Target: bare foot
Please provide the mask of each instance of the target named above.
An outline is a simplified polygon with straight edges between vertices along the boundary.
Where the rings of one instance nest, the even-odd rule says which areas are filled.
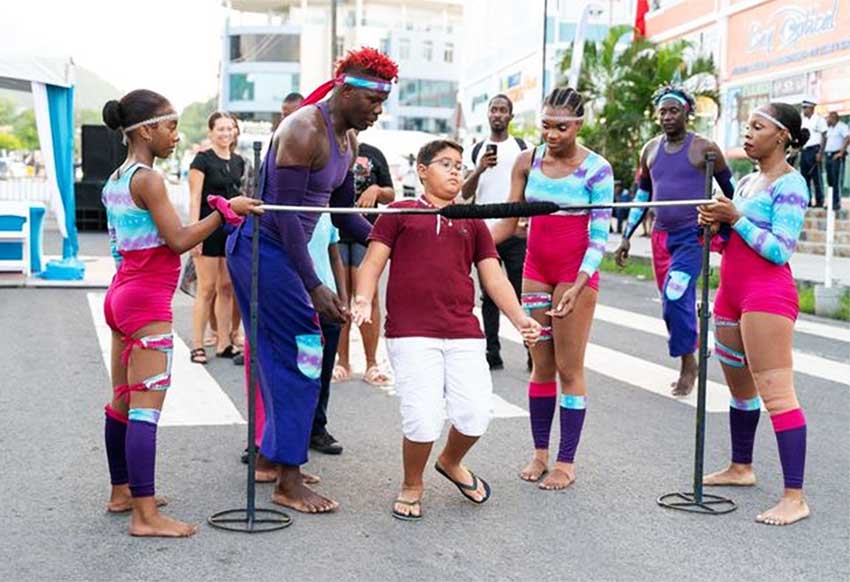
[[[687,355],[682,357],[682,361],[679,378],[676,382],[671,384],[672,390],[671,394],[675,397],[686,397],[691,393],[694,387],[698,372],[698,366],[696,360],[693,355]]]
[[[576,479],[574,464],[557,462],[554,468],[538,487],[543,490],[561,490],[565,489],[574,483]]]
[[[269,468],[271,469],[263,468],[255,468],[255,481],[258,483],[269,483],[277,481],[278,472],[276,468]]]
[[[548,471],[547,463],[536,456],[532,458],[532,459],[520,473],[520,478],[526,481],[533,482],[539,481]]]
[[[779,525],[777,526],[789,525],[806,518],[810,515],[810,510],[805,499],[800,491],[796,490],[791,494],[787,489],[785,494],[777,505],[756,517],[756,521],[768,525]]]
[[[422,486],[414,487],[403,486],[393,506],[393,514],[397,517],[402,518],[421,518],[422,514],[421,505],[421,501],[423,494],[423,490]]]
[[[727,469],[709,474],[704,477],[703,482],[704,486],[753,486],[756,482],[756,478],[751,465],[745,465],[732,463]]]
[[[305,486],[303,482],[299,485],[290,486],[286,490],[280,487],[276,488],[272,495],[272,502],[304,513],[325,513],[335,511],[339,506],[338,502],[320,495]]]
[[[305,485],[315,485],[321,483],[321,478],[317,475],[312,474],[302,470],[301,473],[302,480]]]
[[[110,498],[106,505],[107,511],[111,513],[124,513],[132,510],[132,497],[128,485],[123,485],[113,486]],[[168,503],[166,498],[159,497],[155,497],[156,507],[165,507]]]
[[[156,500],[151,497],[133,499],[133,509],[129,522],[129,532],[131,536],[148,537],[188,537],[194,535],[198,530],[198,526],[178,521],[160,514],[156,507]]]

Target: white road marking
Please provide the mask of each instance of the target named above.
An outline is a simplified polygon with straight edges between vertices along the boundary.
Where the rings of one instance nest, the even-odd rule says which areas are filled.
[[[666,338],[667,334],[666,326],[661,318],[649,316],[597,303],[595,318],[606,322]],[[850,365],[841,362],[794,350],[793,357],[795,371],[845,385],[850,377]],[[713,349],[714,343],[714,333],[709,331],[709,347]],[[831,327],[823,324],[816,323],[812,324],[823,327]]]
[[[678,379],[678,370],[659,365],[624,353],[589,342],[585,356],[585,367],[595,372],[613,379],[692,406],[696,407],[696,389],[686,398],[675,398],[670,393],[670,385]],[[707,387],[706,412],[728,412],[729,400],[729,392],[725,386],[708,380]],[[522,343],[521,335],[503,314],[500,321],[500,336],[513,342]]]
[[[245,421],[232,401],[203,366],[191,363],[189,357],[189,348],[175,331],[172,371],[172,385],[169,389],[159,422],[159,426],[200,426],[245,424]],[[112,333],[105,321],[103,313],[104,293],[88,293],[87,298],[106,369],[110,371]]]

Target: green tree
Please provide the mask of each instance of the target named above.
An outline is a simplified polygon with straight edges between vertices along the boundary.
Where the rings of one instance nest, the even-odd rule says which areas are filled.
[[[0,150],[18,150],[23,148],[18,138],[11,134],[7,133],[0,133]]]
[[[14,119],[15,115],[15,103],[10,99],[0,97],[0,126],[10,125]]]
[[[39,140],[36,125],[35,114],[32,109],[27,109],[14,118],[12,124],[14,136],[18,139],[21,145],[22,149],[33,151],[39,149]]]
[[[600,43],[586,42],[578,89],[586,98],[585,113],[586,121],[580,133],[583,142],[609,160],[614,168],[615,176],[627,186],[632,182],[643,144],[660,131],[655,118],[652,96],[659,86],[676,81],[684,80],[682,84],[696,97],[707,97],[718,103],[716,69],[710,57],[687,58],[692,46],[684,40],[659,46],[642,37],[632,39],[633,27],[624,25],[611,28],[607,36]],[[572,51],[567,51],[561,64],[562,71],[568,71]]]
[[[215,111],[217,106],[217,99],[214,97],[206,101],[192,103],[185,107],[180,116],[178,129],[183,137],[183,145],[187,147],[200,142],[207,137],[208,128],[207,121],[209,115]]]

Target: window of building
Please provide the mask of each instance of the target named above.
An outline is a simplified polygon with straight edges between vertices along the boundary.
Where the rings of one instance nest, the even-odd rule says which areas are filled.
[[[399,105],[411,107],[426,107],[455,108],[457,93],[457,83],[449,81],[407,79],[399,81]]]
[[[229,78],[229,101],[234,102],[245,102],[250,101],[268,103],[280,103],[289,92],[299,91],[300,77],[299,73],[230,73]]]
[[[230,40],[230,62],[300,62],[300,36],[296,34],[244,34],[240,35],[231,35]]]
[[[401,129],[411,131],[420,131],[435,134],[449,134],[451,130],[449,120],[423,117],[402,117],[400,120]]]
[[[389,55],[390,53],[390,38],[382,38],[379,43],[379,50],[383,53]]]
[[[454,63],[454,43],[446,43],[444,48],[444,52],[443,59],[445,63]]]
[[[427,40],[423,42],[423,59],[428,62],[431,62],[433,59],[433,41]]]
[[[407,38],[403,38],[399,40],[399,60],[410,60],[410,40]]]
[[[345,40],[342,36],[337,36],[336,41],[336,54],[338,58],[342,58],[345,54]]]

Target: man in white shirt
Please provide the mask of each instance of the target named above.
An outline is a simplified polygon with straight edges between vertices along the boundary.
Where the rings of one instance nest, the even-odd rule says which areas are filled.
[[[840,204],[844,177],[845,161],[850,140],[850,127],[840,120],[837,112],[833,111],[827,115],[827,126],[825,150],[827,182],[832,189],[833,209],[838,210],[842,208]]]
[[[803,100],[802,105],[802,127],[808,129],[810,133],[810,138],[804,145],[800,155],[800,171],[806,181],[810,191],[814,193],[813,206],[818,207],[824,207],[824,200],[821,163],[825,146],[827,126],[824,118],[814,113],[815,103],[810,100]],[[810,186],[813,181],[814,189]]]
[[[516,157],[527,147],[522,139],[510,137],[508,130],[512,117],[513,104],[506,95],[500,94],[493,97],[488,104],[488,121],[490,128],[490,138],[474,145],[464,161],[467,168],[475,168],[468,175],[462,188],[462,196],[465,201],[474,198],[476,204],[502,203],[507,201],[511,185],[511,173]],[[518,229],[517,235],[498,245],[497,250],[518,298],[521,292],[522,272],[526,251],[525,230]],[[499,327],[499,310],[482,289],[482,316],[487,344],[487,360],[491,370],[504,368],[500,354]]]

